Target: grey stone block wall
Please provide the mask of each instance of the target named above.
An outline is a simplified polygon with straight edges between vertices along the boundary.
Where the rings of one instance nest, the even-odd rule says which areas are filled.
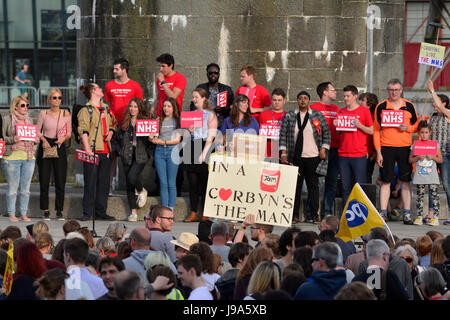
[[[367,89],[366,72],[367,51],[366,30],[366,13],[368,1],[330,0],[172,0],[79,0],[82,13],[82,29],[78,40],[81,56],[79,63],[80,77],[87,81],[94,79],[102,86],[112,78],[112,61],[119,57],[126,57],[131,63],[130,77],[142,84],[145,99],[150,103],[156,97],[155,78],[159,70],[155,58],[166,51],[175,56],[175,70],[187,76],[187,86],[183,104],[184,109],[188,108],[192,91],[198,84],[206,81],[205,66],[212,61],[221,65],[221,81],[230,85],[236,90],[239,85],[239,70],[245,63],[253,63],[257,69],[257,82],[265,86],[270,92],[276,87],[284,88],[288,94],[288,108],[296,107],[295,97],[299,90],[306,89],[311,93],[313,102],[318,100],[315,90],[316,85],[323,81],[332,81],[338,90],[349,84],[354,84],[363,91]],[[381,9],[381,29],[374,29],[374,81],[374,92],[384,99],[386,82],[393,77],[403,78],[404,8],[404,1],[370,1]],[[338,99],[342,107],[342,92],[338,92]]]

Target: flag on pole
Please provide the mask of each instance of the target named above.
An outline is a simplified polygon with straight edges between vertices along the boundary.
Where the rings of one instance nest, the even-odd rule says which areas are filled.
[[[14,269],[13,248],[13,244],[11,240],[10,240],[8,249],[7,254],[7,261],[5,271],[5,273],[3,277],[3,283],[2,287],[6,289],[5,295],[6,293],[7,297],[10,294],[13,280]]]
[[[361,236],[369,233],[372,228],[385,226],[385,221],[379,214],[377,210],[358,183],[356,183],[353,188],[349,196],[343,211],[337,232],[335,236],[347,242]]]

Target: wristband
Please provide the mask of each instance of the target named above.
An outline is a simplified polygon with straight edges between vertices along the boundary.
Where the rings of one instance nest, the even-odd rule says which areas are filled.
[[[430,91],[432,95],[433,94],[435,93],[435,90],[432,90]]]
[[[162,85],[166,84],[166,81],[165,80],[161,81],[160,85],[161,84]]]

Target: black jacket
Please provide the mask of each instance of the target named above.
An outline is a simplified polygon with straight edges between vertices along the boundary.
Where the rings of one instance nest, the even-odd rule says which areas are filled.
[[[128,166],[132,164],[133,154],[133,138],[136,132],[135,127],[130,125],[127,131],[122,130],[121,126],[117,132],[117,139],[119,143],[120,147],[120,155],[124,164],[128,165]],[[135,155],[136,163],[140,164],[144,164],[148,161],[151,150],[154,145],[149,141],[147,135],[142,137],[137,137],[136,147],[135,151]]]

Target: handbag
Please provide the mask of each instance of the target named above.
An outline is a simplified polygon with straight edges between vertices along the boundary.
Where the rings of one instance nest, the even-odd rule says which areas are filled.
[[[52,147],[48,148],[47,149],[43,148],[43,158],[59,158],[58,151],[58,147],[56,144]],[[59,120],[61,111],[59,114],[57,123],[57,127],[58,129]],[[57,138],[57,134],[55,138],[56,140]],[[45,119],[44,117],[44,121],[45,123]],[[42,130],[41,128],[41,132],[42,134]],[[46,114],[47,116],[47,111]]]

